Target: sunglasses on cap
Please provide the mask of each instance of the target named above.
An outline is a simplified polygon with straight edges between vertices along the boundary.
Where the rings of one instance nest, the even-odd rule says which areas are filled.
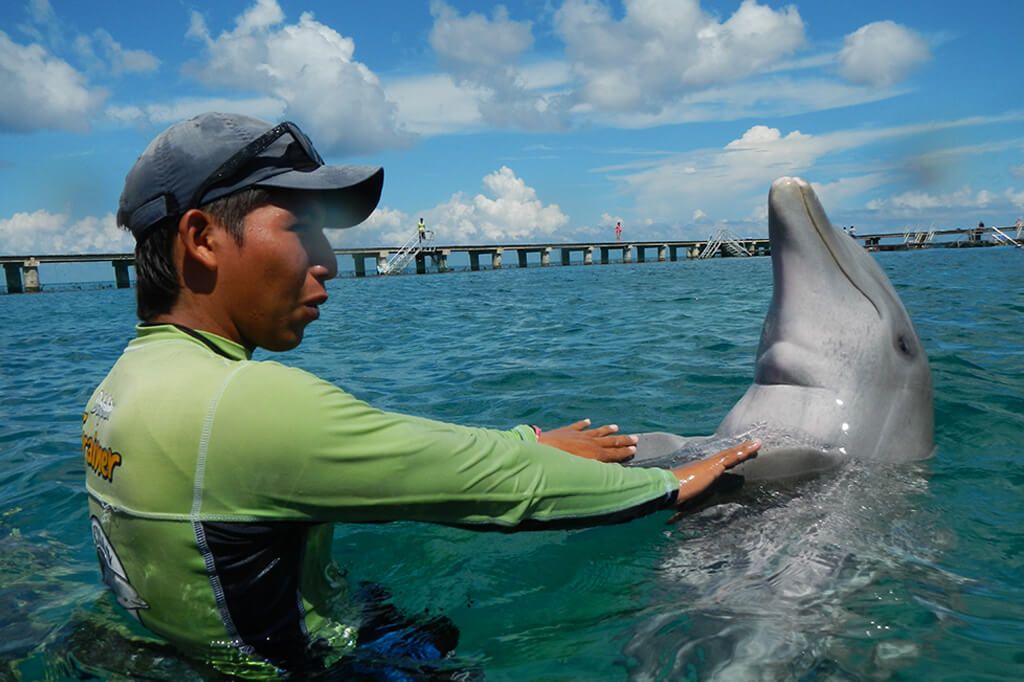
[[[307,136],[293,122],[285,121],[273,127],[247,144],[223,163],[201,184],[192,197],[189,207],[198,207],[203,197],[208,191],[234,177],[246,166],[284,135],[290,135],[303,154],[317,167],[324,165],[324,161]]]

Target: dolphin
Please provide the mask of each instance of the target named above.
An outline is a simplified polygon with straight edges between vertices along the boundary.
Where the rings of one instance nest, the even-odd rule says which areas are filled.
[[[774,289],[757,350],[753,382],[711,436],[687,438],[669,433],[641,433],[634,465],[675,467],[755,436],[763,440],[759,455],[727,472],[714,491],[728,495],[704,497],[702,508],[690,509],[680,545],[667,547],[658,570],[658,599],[632,629],[624,649],[631,681],[644,682],[655,679],[764,680],[807,679],[889,675],[920,655],[915,643],[881,637],[875,647],[863,633],[877,625],[858,613],[858,593],[893,583],[893,576],[933,565],[940,540],[928,536],[936,524],[916,510],[911,496],[928,492],[919,468],[903,464],[929,457],[934,450],[932,381],[926,354],[900,299],[873,257],[848,235],[832,227],[809,182],[785,176],[774,182],[769,193],[769,231]],[[865,663],[850,659],[857,646],[874,650]]]
[[[926,353],[899,296],[873,257],[850,236],[832,226],[810,183],[797,177],[781,177],[772,184],[769,194],[769,232],[773,277],[773,293],[757,349],[753,384],[725,417],[712,437],[687,438],[668,433],[640,433],[634,465],[673,467],[755,436],[763,440],[759,455],[730,471],[749,480],[778,480],[834,469],[849,460],[905,462],[928,458],[933,452],[933,389]]]

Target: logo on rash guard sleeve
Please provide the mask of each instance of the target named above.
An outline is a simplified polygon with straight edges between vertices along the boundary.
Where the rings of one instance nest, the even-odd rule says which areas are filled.
[[[99,391],[94,403],[87,414],[91,414],[108,421],[114,409],[114,401],[112,396],[104,391]]]

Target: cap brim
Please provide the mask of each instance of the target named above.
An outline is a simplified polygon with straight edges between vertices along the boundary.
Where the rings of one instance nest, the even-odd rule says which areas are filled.
[[[384,168],[368,166],[325,166],[309,171],[290,170],[258,182],[251,186],[313,192],[323,195],[323,199],[329,204],[329,228],[345,228],[354,226],[367,219],[379,203],[383,185]]]

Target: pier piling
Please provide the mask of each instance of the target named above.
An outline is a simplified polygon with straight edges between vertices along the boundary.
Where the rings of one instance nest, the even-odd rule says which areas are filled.
[[[21,274],[21,266],[17,263],[4,263],[4,267],[6,280],[6,285],[8,293],[23,293],[23,288]]]
[[[41,291],[38,271],[39,261],[33,257],[25,261],[22,269],[24,285],[24,291],[28,293],[33,293]]]
[[[121,289],[126,288],[130,288],[131,284],[129,274],[129,263],[126,261],[113,261],[112,263],[115,273],[115,277],[116,287]]]

